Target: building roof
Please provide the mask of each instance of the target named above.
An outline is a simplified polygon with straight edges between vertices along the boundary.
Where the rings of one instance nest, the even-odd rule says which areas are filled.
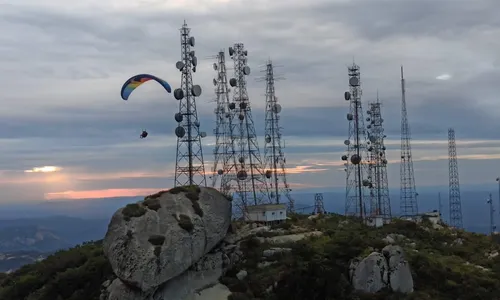
[[[286,209],[286,205],[284,204],[265,204],[261,205],[257,205],[249,206],[247,207],[247,211],[264,211],[277,210]]]

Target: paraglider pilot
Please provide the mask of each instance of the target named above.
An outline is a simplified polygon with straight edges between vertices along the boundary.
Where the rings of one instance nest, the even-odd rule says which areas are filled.
[[[143,139],[147,137],[148,136],[148,132],[145,130],[143,130],[140,136],[141,139]]]

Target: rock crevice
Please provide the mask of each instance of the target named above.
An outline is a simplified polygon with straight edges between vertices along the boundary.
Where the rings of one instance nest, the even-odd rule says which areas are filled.
[[[400,246],[394,245],[388,245],[383,248],[381,252],[373,252],[365,258],[356,258],[351,261],[350,266],[350,279],[354,289],[367,293],[375,293],[385,288],[389,288],[393,291],[407,294],[413,292],[413,279],[409,265],[405,258],[403,250]]]

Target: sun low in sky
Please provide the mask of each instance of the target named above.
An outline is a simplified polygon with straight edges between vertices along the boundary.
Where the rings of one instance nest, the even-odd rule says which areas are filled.
[[[60,171],[62,169],[61,167],[53,166],[43,166],[41,167],[35,167],[29,170],[26,170],[23,172],[28,173],[51,173]]]

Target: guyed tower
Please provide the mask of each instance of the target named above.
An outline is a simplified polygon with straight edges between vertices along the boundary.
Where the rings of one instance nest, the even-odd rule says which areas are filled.
[[[269,196],[270,200],[277,204],[287,201],[287,209],[290,213],[294,211],[294,201],[290,195],[290,189],[287,181],[285,164],[286,160],[283,150],[281,128],[279,124],[281,108],[275,93],[275,81],[279,79],[274,75],[274,65],[270,59],[266,64],[266,74],[265,78],[266,84],[266,99],[265,122],[265,163],[266,177],[268,180]]]
[[[411,144],[411,133],[408,118],[406,104],[406,89],[403,71],[403,66],[401,66],[401,90],[402,94],[401,103],[401,151],[400,174],[400,212],[401,218],[408,219],[414,219],[418,214],[418,203],[417,198],[418,194],[416,191]]]

